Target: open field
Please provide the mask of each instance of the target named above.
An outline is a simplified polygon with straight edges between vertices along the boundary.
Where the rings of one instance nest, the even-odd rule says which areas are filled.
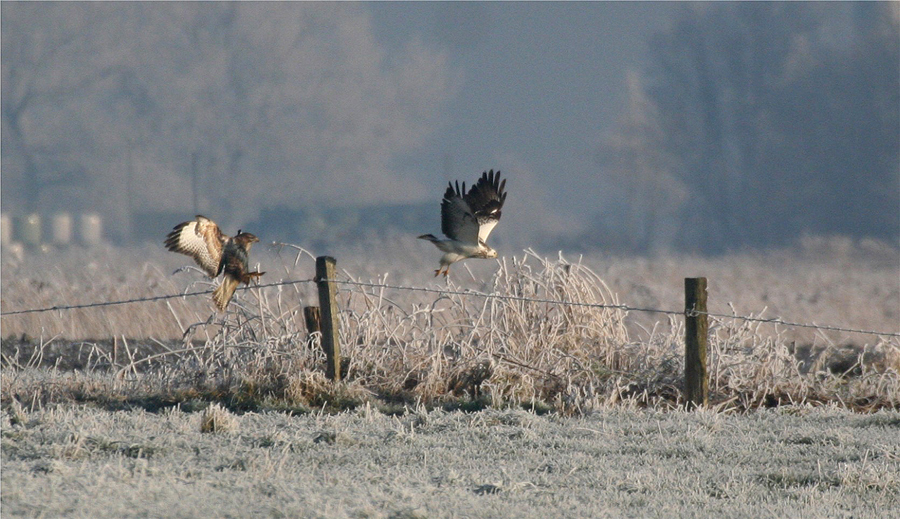
[[[488,410],[477,413],[413,410],[401,416],[388,416],[364,407],[351,412],[297,416],[274,413],[234,415],[218,410],[219,432],[201,433],[206,414],[175,409],[153,414],[138,410],[111,412],[88,407],[61,406],[41,411],[2,413],[2,503],[4,516],[59,517],[536,517],[898,517],[900,507],[900,413],[889,410],[863,416],[834,408],[786,407],[747,414],[611,409],[580,417],[540,416],[521,410]]]
[[[797,321],[848,325],[852,327],[896,332],[900,314],[900,250],[880,242],[809,238],[794,249],[765,252],[745,252],[714,258],[674,255],[654,257],[623,257],[604,254],[562,254],[564,261],[585,266],[604,282],[622,304],[678,310],[683,309],[683,278],[703,276],[709,278],[710,312],[778,316]],[[2,311],[154,296],[209,288],[208,280],[195,269],[172,273],[191,262],[186,257],[166,252],[160,244],[131,249],[112,248],[78,249],[29,254],[23,262],[4,254],[2,273]],[[197,297],[159,302],[3,318],[3,336],[25,333],[35,338],[98,339],[114,337],[180,339],[186,325],[207,319],[212,309],[206,298]],[[382,241],[299,254],[292,246],[274,247],[256,245],[250,258],[268,272],[263,281],[311,279],[314,275],[314,255],[330,255],[337,258],[341,274],[347,278],[414,286],[446,286],[431,277],[439,256],[429,243],[409,237],[394,236]],[[493,286],[500,261],[509,264],[524,253],[509,249],[499,261],[465,261],[453,267],[452,286],[487,291]],[[285,309],[316,303],[314,286],[299,284],[265,291],[270,299],[277,296]],[[807,342],[860,343],[868,338],[786,329],[789,338]],[[435,300],[404,292],[397,301],[407,304]],[[652,325],[660,316],[635,314],[628,319]],[[558,252],[541,254],[555,260]]]
[[[478,517],[601,516],[891,516],[900,513],[900,339],[713,317],[709,344],[711,411],[682,412],[683,317],[592,306],[616,304],[678,311],[683,307],[682,278],[704,275],[710,279],[710,311],[895,332],[900,315],[900,253],[884,244],[812,239],[796,250],[702,258],[546,257],[535,252],[454,266],[450,282],[431,278],[437,256],[399,239],[388,247],[396,256],[354,248],[330,251],[341,267],[340,280],[490,293],[497,298],[341,284],[339,296],[346,379],[337,383],[325,379],[319,338],[306,334],[301,307],[316,303],[315,286],[307,282],[239,291],[227,314],[215,316],[207,296],[3,317],[0,399],[2,406],[2,505],[4,515],[98,517],[145,516]],[[20,263],[3,258],[2,311],[177,294],[212,286],[193,268],[170,274],[188,260],[155,249],[107,249],[35,255]],[[269,282],[312,279],[314,255],[291,247],[253,252]]]
[[[449,282],[430,277],[437,258],[430,247],[424,253],[398,237],[380,249],[350,248],[330,252],[338,259],[341,279],[495,294],[498,298],[342,285],[339,295],[346,384],[333,384],[321,378],[324,359],[315,336],[308,337],[301,311],[304,305],[317,304],[315,285],[307,282],[241,291],[225,316],[214,315],[207,295],[136,304],[3,316],[3,371],[56,367],[61,381],[50,389],[4,376],[2,399],[44,403],[79,398],[106,404],[141,401],[177,402],[194,394],[245,409],[316,409],[324,402],[339,409],[366,403],[443,405],[447,400],[472,399],[486,405],[543,406],[575,414],[629,400],[664,408],[680,405],[683,370],[683,319],[677,315],[629,312],[616,308],[551,304],[549,300],[593,304],[616,304],[681,311],[683,277],[705,275],[710,279],[710,311],[895,332],[900,315],[900,252],[883,244],[840,240],[809,240],[795,250],[740,254],[711,259],[674,256],[651,259],[598,256],[569,259],[528,252],[496,261],[468,261],[456,266]],[[900,342],[898,338],[799,328],[727,318],[712,318],[710,342],[711,401],[726,408],[746,409],[790,403],[836,403],[859,411],[900,406]],[[173,294],[209,288],[210,282],[194,268],[170,274],[190,260],[150,247],[138,250],[72,250],[35,256],[20,264],[6,263],[3,270],[3,310],[9,310]],[[253,253],[267,274],[264,281],[308,281],[314,276],[314,255],[292,246]],[[71,369],[92,374],[92,382],[73,381]]]

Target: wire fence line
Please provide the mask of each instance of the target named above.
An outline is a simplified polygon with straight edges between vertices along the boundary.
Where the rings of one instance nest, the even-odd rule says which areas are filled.
[[[661,314],[694,316],[701,315],[725,319],[734,319],[743,321],[776,324],[792,327],[805,328],[894,337],[900,337],[900,332],[885,332],[811,323],[802,323],[789,321],[778,318],[766,318],[708,312],[700,312],[693,310],[668,310],[649,308],[635,307],[623,304],[588,303],[582,302],[486,293],[468,289],[458,290],[450,290],[422,287],[414,287],[344,280],[328,280],[336,283],[376,288],[383,288],[412,291],[417,291],[451,295],[471,296],[494,299],[544,303],[568,306],[575,306]]]
[[[487,299],[495,299],[553,304],[557,305],[598,308],[607,309],[676,315],[684,315],[684,310],[679,311],[634,307],[622,304],[587,303],[583,302],[530,297],[487,293],[469,289],[456,290],[422,287],[414,287],[363,282],[347,280],[327,280],[339,284],[378,288],[382,288],[433,293],[445,295],[455,295],[481,297]]]
[[[12,311],[0,312],[0,317],[36,313],[43,313],[55,311],[63,311],[88,308],[120,305],[150,302],[203,295],[212,294],[215,289],[208,289],[206,290],[155,296],[151,296],[131,299],[70,305],[60,305],[49,307]],[[290,285],[315,282],[312,278],[302,280],[292,280],[261,284],[250,286],[238,287],[237,290],[247,290],[253,288],[263,288],[277,286]]]
[[[767,318],[709,312],[700,312],[692,310],[673,310],[639,307],[621,304],[592,303],[491,293],[468,289],[460,290],[387,284],[338,279],[303,279],[301,280],[287,280],[237,288],[242,290],[309,283],[324,281],[341,285],[431,293],[442,295],[454,295],[511,301],[551,304],[555,305],[607,309],[669,315],[682,315],[689,316],[706,315],[710,317],[780,325],[791,327],[833,331],[889,337],[900,337],[900,332],[886,332],[812,323],[803,323],[785,320],[780,318]],[[211,294],[215,289],[208,290],[121,300],[57,306],[13,311],[0,312],[0,317],[26,314],[140,303]]]
[[[725,319],[733,319],[752,322],[778,324],[790,327],[824,330],[852,333],[894,337],[900,337],[900,332],[884,332],[827,325],[820,325],[813,323],[801,323],[789,321],[778,318],[762,318],[732,314],[724,314],[708,312],[691,312],[697,315],[706,315],[713,317]]]

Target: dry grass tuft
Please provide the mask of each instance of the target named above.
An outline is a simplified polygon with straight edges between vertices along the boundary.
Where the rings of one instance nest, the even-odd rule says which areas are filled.
[[[200,420],[200,432],[205,433],[232,433],[237,431],[238,427],[238,419],[218,403],[212,403],[201,413]]]
[[[22,425],[26,424],[28,419],[27,414],[22,406],[16,398],[11,398],[8,406],[9,420],[11,425]]]
[[[327,379],[322,372],[302,372],[290,378],[287,386],[285,395],[287,402],[296,406],[329,411],[338,411],[348,409],[354,409],[372,400],[372,394],[356,381],[344,382],[335,382]]]

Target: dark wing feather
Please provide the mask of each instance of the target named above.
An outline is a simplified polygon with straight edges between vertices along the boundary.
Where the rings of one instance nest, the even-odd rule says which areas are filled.
[[[213,295],[213,299],[219,311],[224,311],[233,296],[234,292],[240,283],[249,284],[251,279],[265,274],[265,272],[249,272],[249,254],[252,244],[260,240],[252,234],[239,231],[236,236],[227,240],[224,246],[219,268],[219,272],[224,272],[222,282]]]
[[[215,222],[201,215],[197,215],[196,219],[178,224],[167,236],[165,243],[168,250],[191,256],[203,270],[211,277],[216,277],[220,271],[220,266],[223,248],[228,237],[223,234]]]
[[[462,242],[477,244],[479,226],[475,216],[463,196],[465,192],[465,182],[461,192],[458,181],[455,188],[452,183],[448,186],[441,204],[442,232],[449,238]]]
[[[228,240],[223,251],[222,259],[219,268],[220,272],[224,271],[226,276],[230,276],[248,285],[251,277],[258,277],[266,273],[264,272],[250,272],[249,265],[249,255],[252,245],[260,240],[251,233],[239,231],[237,235]]]
[[[219,268],[219,272],[224,271],[225,275],[240,281],[245,278],[245,274],[249,271],[249,259],[248,250],[236,243],[236,240],[232,239],[227,241],[224,247]]]
[[[501,210],[506,198],[505,187],[506,179],[501,180],[499,171],[490,170],[489,172],[484,172],[482,176],[464,197],[466,202],[475,216],[479,225],[478,236],[479,240],[485,242],[493,229],[499,221],[501,214]]]

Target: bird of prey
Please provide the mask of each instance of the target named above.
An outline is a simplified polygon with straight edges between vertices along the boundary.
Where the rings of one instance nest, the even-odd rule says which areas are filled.
[[[440,239],[431,234],[422,235],[417,238],[430,241],[445,254],[440,258],[440,266],[435,272],[435,276],[442,273],[447,277],[451,263],[468,258],[497,258],[497,252],[486,244],[486,240],[499,221],[506,195],[504,191],[506,180],[500,180],[500,171],[485,172],[467,193],[464,181],[461,190],[458,180],[455,185],[450,183],[444,195],[441,206],[441,229],[448,239]]]
[[[239,284],[243,283],[249,285],[251,279],[260,277],[266,272],[250,272],[248,264],[250,247],[259,240],[254,234],[238,231],[237,235],[230,237],[223,234],[216,223],[201,215],[197,215],[196,219],[178,224],[167,236],[165,243],[168,250],[184,254],[193,258],[202,269],[212,279],[224,272],[223,280],[214,292],[212,298],[219,311],[224,311]]]

